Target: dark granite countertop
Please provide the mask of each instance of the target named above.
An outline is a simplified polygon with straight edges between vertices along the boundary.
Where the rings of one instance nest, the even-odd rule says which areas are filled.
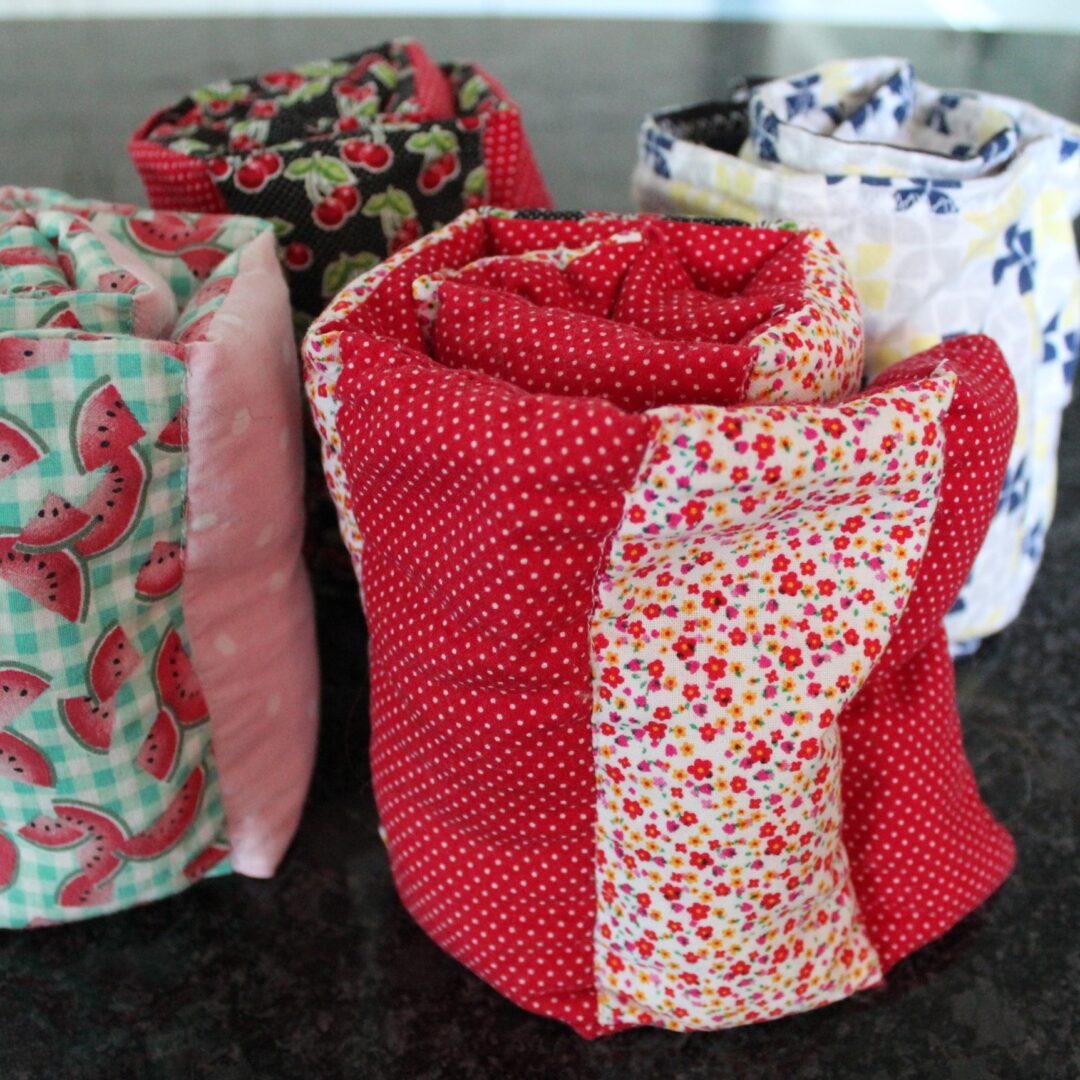
[[[316,781],[298,839],[277,878],[267,883],[233,877],[203,883],[180,897],[127,913],[63,928],[0,935],[0,1079],[5,1080],[272,1080],[276,1078],[575,1078],[777,1078],[898,1080],[1080,1077],[1080,940],[1080,866],[1078,862],[1080,731],[1080,406],[1066,418],[1060,501],[1042,573],[1020,620],[957,670],[969,752],[989,804],[1015,834],[1019,850],[1018,870],[993,900],[945,937],[896,967],[885,986],[815,1013],[725,1033],[682,1035],[640,1029],[589,1044],[559,1024],[520,1011],[440,951],[408,918],[395,895],[379,838],[365,756],[366,722],[363,689],[343,681],[326,686],[324,730]],[[355,667],[360,639],[354,602],[333,597],[322,600],[324,652],[330,671]]]

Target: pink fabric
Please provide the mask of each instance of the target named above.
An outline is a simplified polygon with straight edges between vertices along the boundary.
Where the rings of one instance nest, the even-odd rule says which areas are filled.
[[[296,828],[314,759],[318,689],[313,614],[300,554],[303,525],[300,386],[286,287],[277,269],[272,235],[264,233],[241,254],[238,278],[209,327],[208,340],[189,345],[189,499],[184,605],[194,661],[213,720],[213,743],[235,870],[250,877],[272,875]],[[297,673],[288,683],[279,676],[284,669]]]
[[[169,339],[178,315],[175,297],[169,284],[133,250],[91,224],[89,227],[114,261],[137,278],[142,287],[135,292],[133,309],[134,333],[136,337],[147,339]]]

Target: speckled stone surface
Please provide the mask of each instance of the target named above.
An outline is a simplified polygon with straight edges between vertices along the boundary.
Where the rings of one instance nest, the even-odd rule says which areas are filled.
[[[363,688],[336,679],[326,687],[324,736],[316,786],[296,844],[276,880],[260,882],[233,877],[204,883],[180,897],[126,914],[63,928],[0,935],[0,1076],[5,1080],[270,1080],[274,1078],[528,1078],[713,1080],[718,1077],[895,1080],[1080,1077],[1077,1023],[1080,980],[1078,828],[1080,748],[1080,407],[1067,416],[1060,503],[1043,571],[1020,621],[957,670],[969,752],[986,797],[1017,838],[1020,855],[1016,874],[991,902],[943,939],[897,967],[884,987],[814,1014],[714,1035],[634,1031],[589,1044],[561,1025],[519,1011],[441,952],[412,924],[396,898],[379,838],[365,759],[366,723]],[[323,598],[323,645],[328,671],[359,664],[357,610],[349,599]]]

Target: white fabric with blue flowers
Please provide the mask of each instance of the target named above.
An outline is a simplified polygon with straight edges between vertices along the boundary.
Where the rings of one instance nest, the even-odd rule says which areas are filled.
[[[1080,211],[1080,127],[1017,100],[968,90],[939,90],[916,80],[911,64],[891,57],[831,62],[791,79],[770,81],[753,89],[748,105],[749,134],[737,155],[717,149],[731,123],[731,104],[717,106],[717,137],[710,138],[700,106],[686,125],[675,111],[648,119],[643,128],[633,186],[641,209],[742,219],[782,218],[820,227],[837,243],[855,277],[866,320],[868,376],[915,352],[958,334],[986,333],[998,341],[1017,383],[1021,415],[999,507],[974,569],[946,623],[954,653],[972,651],[982,638],[1003,628],[1017,615],[1036,572],[1054,505],[1061,415],[1070,398],[1080,342],[1080,274],[1072,221]]]

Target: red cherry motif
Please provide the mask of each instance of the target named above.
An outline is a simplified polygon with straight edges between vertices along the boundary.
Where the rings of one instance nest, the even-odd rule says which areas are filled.
[[[313,259],[313,254],[311,249],[308,245],[298,241],[294,241],[287,246],[284,251],[284,261],[289,269],[296,272],[302,271],[311,266]]]
[[[404,221],[392,238],[390,245],[390,254],[393,254],[410,243],[419,236],[419,221],[415,218],[411,218]]]
[[[376,143],[356,138],[348,140],[341,144],[341,156],[350,164],[359,166],[370,172],[377,172],[382,171],[390,165],[393,159],[392,151],[384,144]]]
[[[270,151],[256,155],[247,161],[236,170],[234,180],[238,189],[247,193],[257,193],[265,187],[268,180],[280,174],[283,167],[282,158],[277,154]]]
[[[315,223],[325,230],[335,230],[341,226],[347,215],[344,205],[335,195],[331,194],[313,207],[312,214]]]
[[[211,158],[208,162],[208,168],[213,178],[220,181],[228,177],[232,171],[232,163],[228,158],[224,157]]]
[[[260,191],[265,185],[267,178],[264,171],[253,159],[242,164],[235,172],[234,182],[241,191],[252,193]]]
[[[344,208],[346,215],[350,215],[354,213],[358,207],[360,200],[359,193],[355,187],[348,185],[340,185],[333,190],[332,195],[336,197],[341,203]]]
[[[294,90],[305,83],[305,78],[297,73],[289,71],[282,71],[268,73],[261,76],[260,81],[269,89],[277,92]]]
[[[456,154],[448,153],[433,162],[420,172],[419,185],[421,191],[427,194],[431,194],[439,190],[452,176],[456,175],[459,169],[459,160]]]
[[[479,128],[481,123],[481,117],[472,115],[459,118],[458,123],[461,128],[465,130],[475,130]]]
[[[280,174],[283,168],[283,161],[279,154],[272,152],[265,152],[258,155],[252,159],[263,171],[267,179],[273,178]]]
[[[250,118],[264,119],[273,117],[277,112],[278,107],[276,101],[270,100],[254,101],[249,111]]]
[[[339,118],[335,123],[335,130],[341,133],[347,133],[359,129],[361,125],[359,119],[354,116],[345,116]]]
[[[233,135],[230,139],[230,149],[235,152],[246,152],[258,148],[261,144],[249,135],[242,134],[240,135]]]
[[[335,86],[334,91],[337,95],[356,101],[362,102],[374,96],[375,92],[374,88],[369,85],[358,85],[350,82],[342,81]]]

